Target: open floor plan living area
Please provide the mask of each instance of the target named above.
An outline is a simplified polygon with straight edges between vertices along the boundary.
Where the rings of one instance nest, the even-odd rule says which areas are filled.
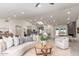
[[[79,56],[79,3],[0,3],[0,56]]]

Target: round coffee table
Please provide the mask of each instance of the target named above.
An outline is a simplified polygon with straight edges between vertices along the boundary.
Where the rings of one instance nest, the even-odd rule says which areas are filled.
[[[42,43],[39,43],[35,45],[35,49],[36,55],[40,55],[47,56],[49,53],[50,55],[53,47],[54,46],[50,43],[48,43],[44,46],[40,44]]]

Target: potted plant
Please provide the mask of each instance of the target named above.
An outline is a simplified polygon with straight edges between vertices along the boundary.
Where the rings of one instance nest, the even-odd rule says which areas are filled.
[[[42,33],[40,36],[41,43],[42,45],[46,45],[46,43],[48,39],[48,34],[46,33]]]

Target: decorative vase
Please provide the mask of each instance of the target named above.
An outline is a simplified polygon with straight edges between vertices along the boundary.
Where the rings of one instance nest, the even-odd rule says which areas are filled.
[[[46,41],[41,41],[41,45],[44,46],[46,45]]]

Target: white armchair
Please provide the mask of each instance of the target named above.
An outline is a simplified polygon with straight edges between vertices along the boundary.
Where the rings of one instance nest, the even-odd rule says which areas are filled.
[[[67,37],[59,37],[55,39],[55,45],[58,47],[62,49],[65,49],[69,47],[69,38]]]

